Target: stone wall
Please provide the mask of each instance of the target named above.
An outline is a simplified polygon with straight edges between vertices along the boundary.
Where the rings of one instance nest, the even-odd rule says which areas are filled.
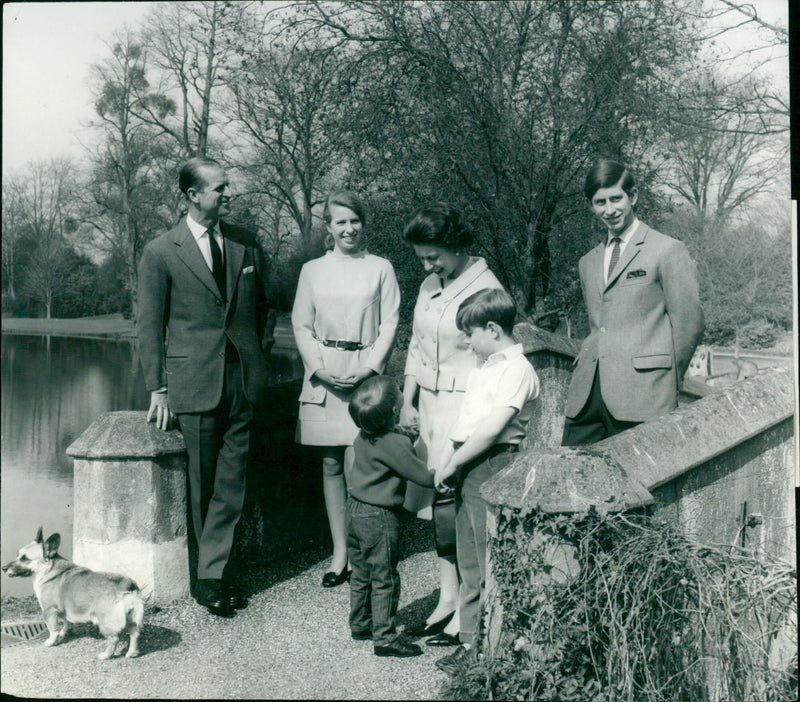
[[[709,543],[741,544],[743,530],[747,546],[765,549],[771,555],[793,563],[795,554],[793,470],[795,453],[793,380],[790,370],[776,369],[742,381],[594,445],[577,448],[532,449],[520,454],[507,469],[484,485],[483,495],[494,508],[530,509],[537,508],[552,512],[579,512],[591,504],[603,510],[618,511],[646,505],[679,523],[686,533]]]

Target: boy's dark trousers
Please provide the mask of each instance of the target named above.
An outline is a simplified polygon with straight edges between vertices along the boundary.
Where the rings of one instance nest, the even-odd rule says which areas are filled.
[[[397,637],[394,622],[400,595],[400,578],[397,568],[399,560],[399,520],[395,510],[365,503],[348,495],[347,508],[347,550],[352,572],[350,578],[351,607],[349,620],[351,631],[355,633],[372,632],[374,646],[390,645]]]
[[[507,465],[519,448],[517,444],[496,444],[462,468],[462,481],[456,492],[456,523],[457,559],[461,581],[459,595],[460,641],[471,645],[478,628],[481,602],[485,588],[487,543],[487,525],[486,514],[487,504],[479,492],[481,485]]]

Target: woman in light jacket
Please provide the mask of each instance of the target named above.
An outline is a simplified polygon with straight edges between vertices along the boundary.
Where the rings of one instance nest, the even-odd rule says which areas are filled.
[[[414,311],[412,334],[405,367],[404,404],[400,418],[400,424],[419,427],[418,455],[426,459],[430,470],[435,471],[451,426],[457,417],[470,371],[478,366],[477,360],[455,322],[457,310],[462,301],[478,290],[489,288],[503,289],[483,258],[470,256],[467,251],[474,239],[462,222],[459,212],[446,203],[436,202],[421,208],[405,227],[403,238],[410,243],[428,275],[422,283]],[[444,504],[429,509],[437,497],[435,492],[409,483],[405,506],[425,518],[432,511],[440,573],[439,603],[425,622],[405,629],[410,635],[428,636],[427,645],[457,645],[459,627],[457,605],[459,583],[455,555],[455,534],[454,509],[446,509]]]
[[[323,577],[322,587],[334,587],[348,580],[345,519],[346,489],[344,470],[346,449],[350,460],[351,448],[358,431],[347,410],[352,391],[369,376],[383,372],[393,346],[398,320],[400,294],[393,268],[389,260],[367,253],[364,247],[365,210],[356,193],[339,191],[329,194],[323,214],[334,248],[323,256],[306,263],[301,270],[291,318],[296,342],[304,367],[296,440],[301,444],[319,447],[323,465],[323,489],[334,550],[330,568]]]

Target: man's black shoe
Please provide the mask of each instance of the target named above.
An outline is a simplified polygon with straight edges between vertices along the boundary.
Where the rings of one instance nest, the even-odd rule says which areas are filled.
[[[362,631],[351,631],[351,638],[357,641],[372,640],[373,638],[372,632],[369,630]]]
[[[396,640],[391,643],[386,645],[374,647],[374,655],[381,657],[409,657],[418,656],[422,654],[421,648],[415,644],[408,643],[401,640]]]
[[[196,582],[194,595],[194,599],[201,605],[207,608],[209,612],[217,616],[224,617],[229,617],[235,614],[234,610],[230,606],[229,599],[223,589],[221,580],[207,579],[201,579]]]
[[[248,600],[246,596],[234,585],[231,582],[223,581],[222,586],[222,590],[223,596],[227,598],[229,607],[234,610],[247,608]]]

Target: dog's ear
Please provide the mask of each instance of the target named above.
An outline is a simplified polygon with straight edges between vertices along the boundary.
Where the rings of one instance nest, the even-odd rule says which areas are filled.
[[[60,534],[56,533],[48,538],[44,545],[44,558],[51,558],[57,554],[58,549],[60,545]]]
[[[35,538],[35,542],[38,543],[43,543],[43,529],[41,525],[38,530]]]

